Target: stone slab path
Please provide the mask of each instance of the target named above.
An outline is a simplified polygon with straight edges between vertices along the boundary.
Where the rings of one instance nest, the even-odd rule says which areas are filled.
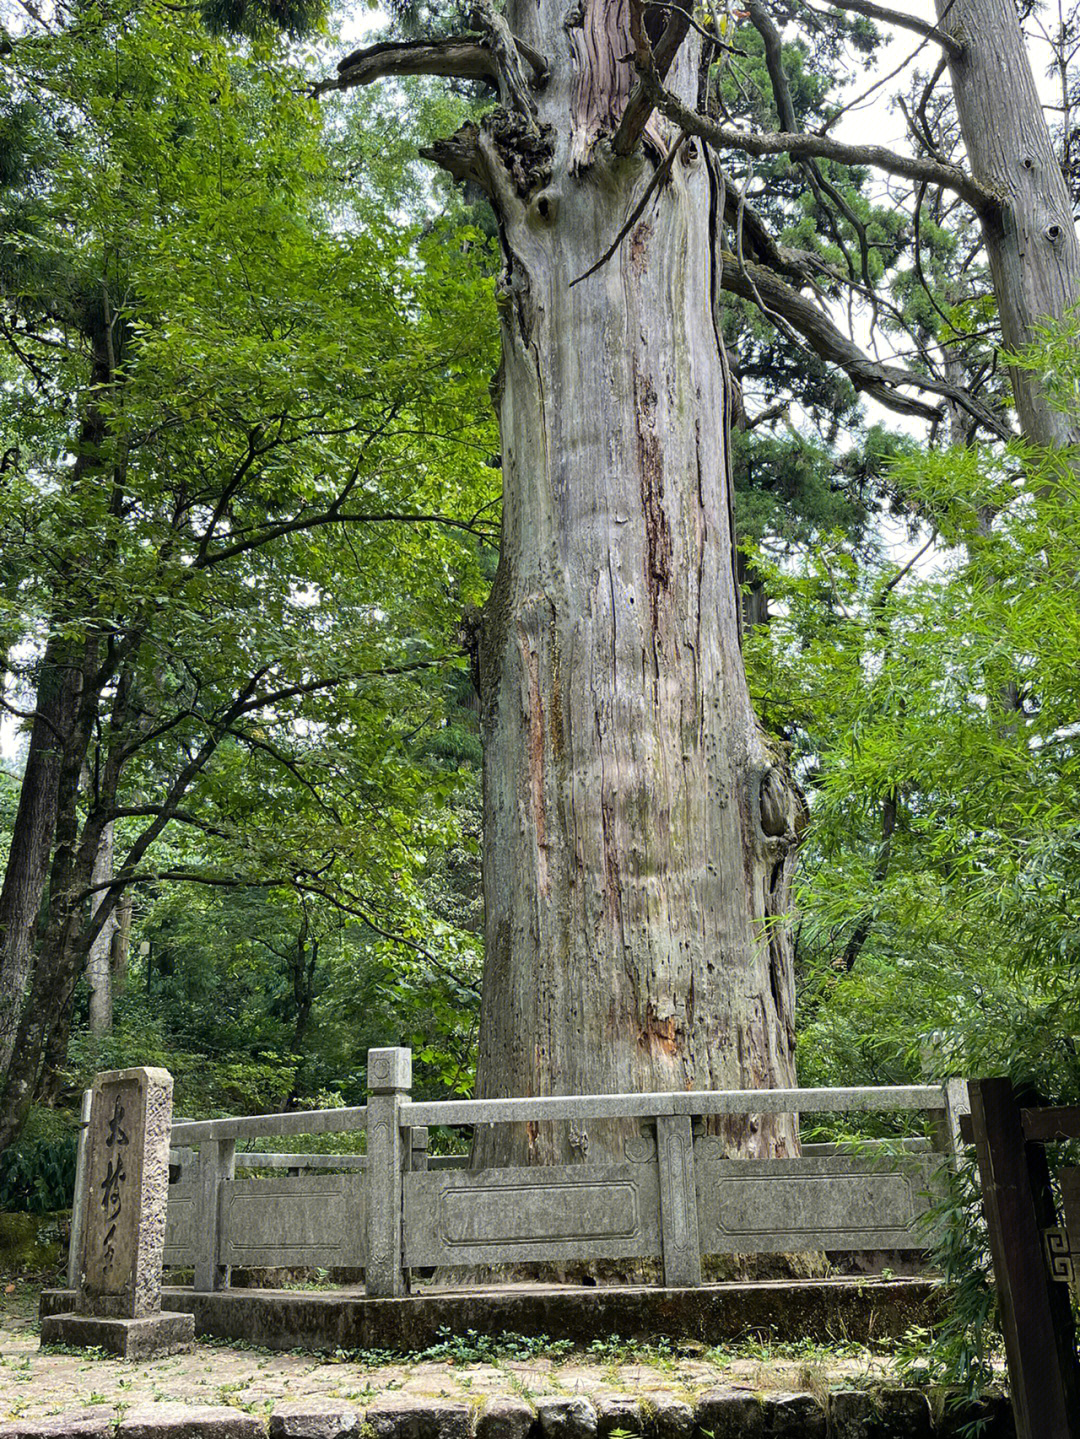
[[[337,1399],[365,1408],[384,1399],[448,1399],[474,1406],[488,1394],[516,1395],[528,1401],[559,1396],[600,1397],[667,1395],[687,1402],[720,1385],[753,1393],[796,1390],[816,1392],[895,1379],[889,1357],[854,1345],[835,1351],[807,1347],[806,1355],[793,1354],[790,1347],[712,1351],[690,1345],[643,1357],[640,1348],[612,1343],[594,1354],[549,1357],[533,1354],[463,1364],[457,1357],[379,1363],[377,1355],[354,1357],[253,1351],[224,1344],[198,1342],[190,1354],[133,1364],[80,1353],[40,1353],[35,1295],[29,1292],[0,1299],[0,1420],[24,1416],[44,1417],[93,1404],[112,1410],[151,1403],[227,1404],[250,1411],[268,1412],[278,1400]],[[461,1335],[457,1345],[467,1356],[469,1341]]]

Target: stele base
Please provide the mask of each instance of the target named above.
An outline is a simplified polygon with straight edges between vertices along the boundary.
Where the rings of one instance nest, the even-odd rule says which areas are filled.
[[[100,1348],[108,1354],[127,1360],[143,1360],[184,1352],[190,1349],[194,1340],[194,1317],[190,1313],[166,1312],[134,1319],[107,1318],[68,1312],[42,1318],[41,1324],[41,1343]]]

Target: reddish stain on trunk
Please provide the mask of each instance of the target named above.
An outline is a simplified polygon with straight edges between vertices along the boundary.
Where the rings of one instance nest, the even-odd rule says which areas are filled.
[[[672,539],[667,517],[663,507],[664,485],[662,450],[657,431],[657,396],[650,377],[639,373],[635,360],[634,377],[640,486],[646,529],[646,581],[654,636],[659,628],[659,604],[661,591],[668,587],[671,579]]]
[[[631,266],[638,277],[643,275],[647,266],[648,256],[648,242],[651,235],[651,227],[647,222],[641,221],[631,234],[629,242],[629,255]]]
[[[677,1058],[679,1053],[678,1034],[678,1025],[676,1017],[672,1015],[663,1020],[658,1017],[650,1004],[646,1012],[645,1024],[639,1032],[638,1042],[640,1047],[650,1054],[660,1053],[671,1059]]]
[[[535,828],[538,860],[539,892],[546,898],[550,893],[550,881],[547,852],[545,797],[545,758],[544,719],[539,670],[539,657],[529,642],[527,635],[521,634],[521,645],[528,675],[528,741],[527,745],[528,767],[527,779],[531,817]]]

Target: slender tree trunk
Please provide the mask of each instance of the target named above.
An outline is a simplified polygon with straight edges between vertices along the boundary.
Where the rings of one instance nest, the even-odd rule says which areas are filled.
[[[110,964],[112,972],[114,992],[122,993],[126,983],[129,961],[133,908],[131,890],[124,891],[117,905],[115,926],[110,947]]]
[[[86,703],[85,685],[89,674],[87,645],[63,631],[64,610],[69,598],[63,591],[63,575],[58,581],[58,614],[61,622],[46,642],[39,679],[28,753],[0,900],[0,1081],[8,1078],[33,965],[35,932],[45,891],[65,785],[74,769],[76,788],[89,741],[90,729],[77,721]],[[105,432],[105,419],[95,400],[90,401],[82,423],[71,481],[73,490],[94,477]],[[111,381],[112,371],[107,333],[98,330],[92,339],[90,394]]]
[[[55,1073],[66,1057],[71,1024],[70,1012],[75,985],[85,965],[95,931],[86,921],[85,903],[81,898],[89,887],[105,822],[91,811],[79,837],[76,807],[62,803],[57,828],[57,842],[50,877],[50,902],[47,921],[42,927],[40,953],[22,1015],[4,1091],[0,1099],[0,1152],[18,1135],[40,1084],[43,1096],[51,1092]]]
[[[89,1028],[92,1033],[107,1033],[112,1027],[112,942],[117,926],[117,912],[115,908],[102,926],[90,947],[87,962],[87,976],[90,990],[89,1011]],[[91,875],[91,882],[95,892],[91,899],[91,915],[95,915],[107,891],[96,889],[100,885],[106,884],[113,879],[114,827],[110,821],[105,827],[97,850]]]
[[[722,200],[717,177],[699,146],[687,145],[611,262],[578,284],[627,222],[675,135],[664,122],[652,122],[653,156],[617,157],[608,142],[634,81],[628,4],[588,0],[569,12],[563,0],[511,0],[510,27],[550,61],[550,78],[538,97],[542,140],[505,112],[444,147],[442,162],[485,183],[499,218],[506,267],[498,289],[504,354],[497,395],[503,450],[504,504],[501,557],[480,643],[484,772],[486,951],[477,1093],[485,1095],[788,1085],[794,1081],[793,978],[784,916],[801,803],[755,721],[742,667],[728,438],[732,395],[715,320]],[[475,1163],[569,1160],[587,1141],[564,1126],[495,1128],[478,1138]],[[757,1153],[794,1152],[795,1123],[760,1119],[729,1124],[731,1147]],[[684,45],[671,84],[691,102],[698,93],[698,44]],[[597,1125],[588,1138],[590,1159],[620,1152],[623,1135]]]
[[[936,0],[940,26],[964,43],[964,54],[948,61],[962,134],[974,177],[1001,197],[1000,214],[984,220],[983,229],[1006,346],[1017,351],[1030,342],[1038,322],[1060,318],[1080,300],[1080,251],[1069,196],[1039,100],[1024,39],[1012,0]],[[1080,418],[1059,413],[1049,405],[1040,375],[1014,370],[1011,375],[1021,426],[1029,441],[1055,447],[1080,443]]]

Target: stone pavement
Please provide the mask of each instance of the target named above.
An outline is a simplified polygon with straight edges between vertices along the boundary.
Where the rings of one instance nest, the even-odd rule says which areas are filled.
[[[958,1431],[932,1421],[930,1403],[921,1393],[900,1390],[888,1357],[852,1345],[836,1350],[751,1347],[721,1351],[692,1346],[651,1351],[611,1342],[589,1354],[536,1353],[536,1344],[524,1344],[517,1356],[479,1344],[484,1357],[472,1363],[469,1337],[446,1341],[446,1353],[410,1361],[378,1354],[324,1355],[259,1351],[200,1341],[189,1354],[127,1363],[83,1352],[40,1352],[33,1294],[0,1299],[0,1439],[44,1439],[49,1434],[101,1439],[249,1439],[342,1439],[575,1439],[613,1439],[636,1435],[661,1439],[780,1439],[925,1439]],[[883,1407],[868,1390],[888,1390]],[[1004,1438],[1010,1431],[999,1422],[990,1433]]]

